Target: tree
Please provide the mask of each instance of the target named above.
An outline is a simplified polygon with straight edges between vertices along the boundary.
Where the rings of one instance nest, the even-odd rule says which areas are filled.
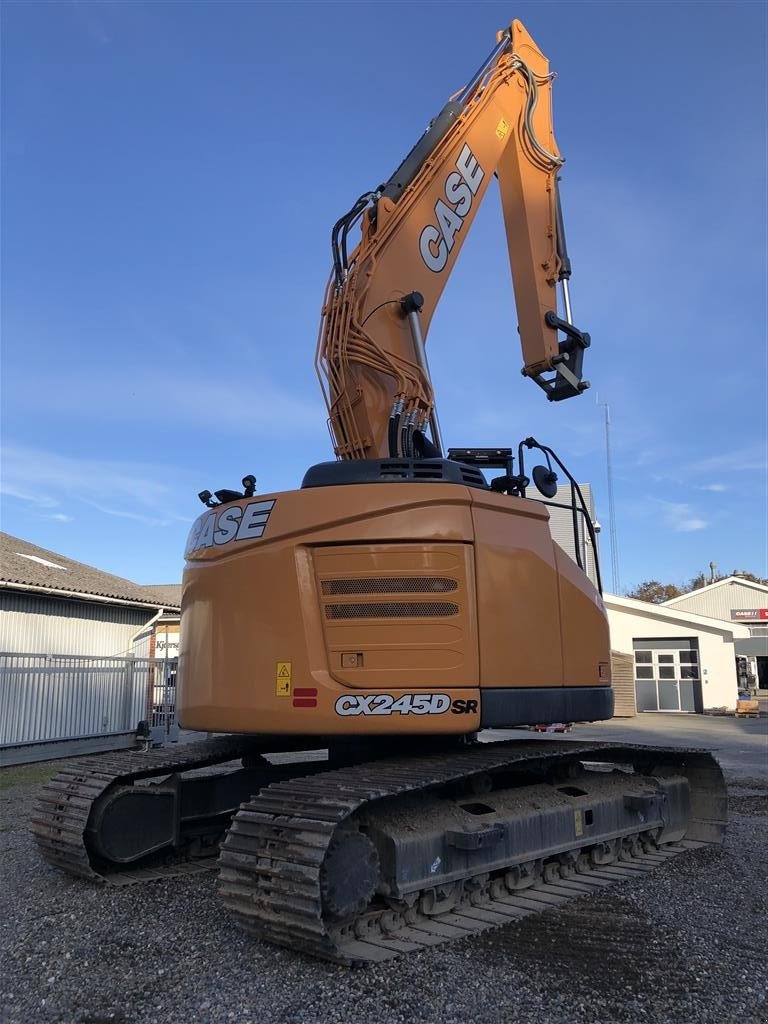
[[[742,577],[749,581],[768,586],[768,578],[763,578],[746,571],[734,569],[730,575]]]
[[[689,583],[681,588],[681,593],[688,593],[707,586],[711,581],[704,572],[701,572],[689,581]]]
[[[626,596],[631,598],[656,604],[660,604],[675,597],[680,596],[683,591],[673,584],[663,584],[656,580],[650,580],[640,584],[633,590],[628,592]]]
[[[656,604],[661,604],[675,597],[681,596],[709,585],[712,581],[704,572],[700,572],[687,583],[681,585],[660,583],[656,580],[645,581],[626,594],[627,597]],[[747,580],[768,586],[768,579],[762,578],[746,571],[734,569],[729,575],[741,577]],[[718,575],[717,579],[727,578]]]

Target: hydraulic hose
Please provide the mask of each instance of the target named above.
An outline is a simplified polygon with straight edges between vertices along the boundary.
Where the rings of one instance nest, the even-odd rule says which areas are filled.
[[[396,413],[390,416],[388,427],[388,445],[390,458],[398,458],[398,448],[397,441],[399,434],[400,413]]]

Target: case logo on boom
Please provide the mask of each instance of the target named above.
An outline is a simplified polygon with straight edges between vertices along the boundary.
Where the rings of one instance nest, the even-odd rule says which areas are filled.
[[[269,500],[251,502],[244,506],[235,505],[213,510],[200,516],[190,531],[185,553],[187,557],[197,550],[223,545],[233,541],[239,541],[260,538],[263,533],[276,500]]]
[[[473,201],[485,174],[470,149],[465,143],[456,161],[457,170],[450,173],[443,184],[447,204],[442,198],[437,200],[434,210],[437,227],[432,224],[427,225],[421,233],[419,241],[420,253],[425,264],[432,272],[439,273],[444,269],[455,242],[455,238],[472,206]]]

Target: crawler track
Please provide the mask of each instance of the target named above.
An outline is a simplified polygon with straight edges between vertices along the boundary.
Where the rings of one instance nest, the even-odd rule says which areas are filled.
[[[721,841],[727,814],[724,783],[718,764],[706,752],[562,741],[490,743],[417,756],[381,759],[334,770],[303,761],[260,767],[246,779],[247,792],[255,792],[233,816],[218,858],[220,896],[238,923],[262,939],[347,965],[375,962],[494,927],[649,870],[685,850]],[[606,770],[623,765],[643,777],[685,776],[690,794],[690,812],[670,844],[661,833],[658,847],[640,825],[636,833],[624,830],[616,842],[616,860],[598,863],[588,857],[591,839],[567,839],[578,859],[569,863],[545,850],[534,874],[519,884],[502,871],[467,870],[465,877],[429,875],[430,889],[407,893],[407,898],[388,898],[380,887],[369,901],[366,895],[355,913],[330,910],[326,873],[329,848],[355,824],[382,806],[401,808],[398,798],[444,792],[495,772],[541,773],[599,761]],[[144,782],[160,782],[196,769],[222,764],[264,751],[263,741],[239,737],[223,737],[168,752],[129,753],[68,763],[41,791],[31,825],[39,849],[47,862],[69,874],[95,882],[121,885],[211,869],[224,824],[219,813],[214,830],[191,858],[183,843],[128,866],[106,862],[94,853],[94,837],[102,820],[99,809],[122,787]],[[436,901],[435,894],[444,884],[454,886],[450,904]]]
[[[158,863],[131,869],[100,866],[90,854],[87,845],[87,828],[92,809],[99,798],[114,786],[220,764],[242,757],[253,750],[253,742],[241,737],[222,737],[187,745],[172,751],[164,750],[141,753],[133,752],[69,762],[41,790],[32,817],[32,831],[39,850],[48,863],[69,874],[93,881],[120,885],[212,869],[215,865],[216,849],[210,850],[210,856],[195,860],[172,861],[166,856]]]
[[[722,774],[713,757],[703,752],[571,743],[510,743],[485,744],[457,753],[380,761],[271,785],[241,807],[229,828],[220,856],[219,891],[227,908],[245,929],[271,942],[347,965],[375,962],[500,925],[620,880],[643,873],[689,848],[720,842],[727,815]],[[324,909],[321,870],[332,840],[344,823],[376,801],[455,783],[475,775],[526,762],[552,764],[559,760],[599,761],[633,765],[641,771],[657,766],[687,775],[691,792],[691,811],[685,841],[657,848],[628,835],[618,862],[590,869],[586,858],[579,858],[579,872],[545,863],[542,877],[531,887],[511,892],[499,877],[467,877],[461,900],[446,913],[423,913],[418,898],[402,912],[389,901],[374,899],[366,910],[350,919],[336,920]]]

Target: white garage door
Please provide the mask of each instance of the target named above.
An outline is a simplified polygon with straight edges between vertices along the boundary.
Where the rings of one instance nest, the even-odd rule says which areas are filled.
[[[698,642],[697,638],[650,638],[634,640],[636,704],[638,712],[700,712],[703,707],[701,688]]]

